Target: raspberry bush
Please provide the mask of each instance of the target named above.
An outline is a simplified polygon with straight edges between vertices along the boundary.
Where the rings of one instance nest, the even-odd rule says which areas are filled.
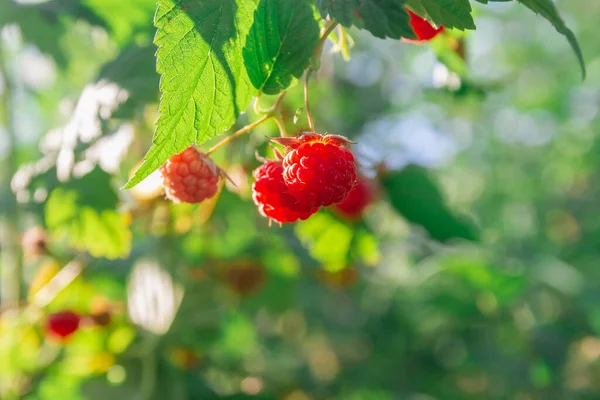
[[[597,238],[595,194],[600,191],[596,134],[600,130],[597,79],[580,82],[567,46],[571,45],[585,73],[579,38],[593,67],[600,55],[596,36],[598,7],[593,1],[375,0],[49,0],[37,1],[1,0],[0,11],[0,399],[218,400],[417,399],[600,399],[596,368],[600,345],[597,306]]]

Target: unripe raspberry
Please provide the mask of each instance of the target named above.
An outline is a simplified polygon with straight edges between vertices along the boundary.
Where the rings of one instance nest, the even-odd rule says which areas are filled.
[[[305,220],[317,211],[318,207],[302,205],[290,194],[283,178],[283,167],[281,161],[266,161],[263,165],[257,168],[254,172],[254,176],[256,180],[252,185],[253,199],[261,215],[271,219],[278,223],[290,223],[299,220]]]
[[[439,34],[444,31],[445,28],[442,26],[436,28],[430,24],[427,20],[407,9],[407,14],[408,12],[410,18],[409,23],[418,39],[411,39],[403,38],[403,40],[407,42],[418,43],[429,41],[431,40]]]
[[[354,221],[359,220],[362,216],[364,211],[371,203],[374,199],[375,193],[374,184],[362,176],[359,176],[356,185],[350,192],[346,198],[340,203],[332,206],[331,210],[340,217],[347,220]]]
[[[175,203],[199,203],[206,199],[213,197],[217,193],[219,179],[223,174],[222,170],[206,155],[197,150],[194,146],[190,146],[181,153],[173,155],[164,165],[160,167],[160,173],[162,184],[165,189],[167,198],[171,199]]]
[[[65,340],[78,330],[80,323],[80,316],[76,313],[70,310],[66,310],[49,315],[46,322],[46,331],[49,336],[61,340]]]
[[[350,141],[342,136],[330,135],[323,135],[315,133],[306,133],[297,138],[286,138],[272,139],[276,142],[286,146],[286,152],[283,162],[284,172],[283,176],[289,191],[300,203],[313,206],[328,206],[339,203],[345,199],[356,183],[356,169],[354,156],[350,150],[346,148]]]

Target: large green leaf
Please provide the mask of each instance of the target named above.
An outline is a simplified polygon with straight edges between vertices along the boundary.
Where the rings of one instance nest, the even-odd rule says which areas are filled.
[[[193,143],[200,144],[222,133],[234,123],[240,113],[246,109],[255,91],[250,82],[243,64],[242,50],[252,22],[252,17],[257,5],[257,0],[159,0],[155,20],[157,31],[155,42],[159,47],[157,54],[157,70],[162,75],[160,87],[162,94],[159,119],[151,148],[145,157],[143,164],[125,187],[130,189],[158,168],[172,155],[182,151]]]
[[[475,25],[471,13],[471,7],[468,0],[408,0],[407,4],[418,14],[429,19],[438,26],[442,25],[448,28],[454,28],[462,30],[467,29],[475,29]]]
[[[97,168],[83,178],[72,180],[65,185],[52,191],[45,206],[45,223],[53,236],[66,239],[73,248],[80,250],[87,251],[95,257],[117,258],[127,256],[131,248],[131,233],[122,214],[117,211],[118,198],[110,184],[110,176]]]
[[[541,15],[551,23],[557,31],[566,37],[576,55],[580,65],[583,79],[584,77],[585,80],[586,72],[585,64],[580,46],[573,32],[569,29],[561,18],[555,6],[551,0],[516,0],[518,1],[536,13]]]
[[[258,89],[267,94],[277,94],[291,85],[296,79],[300,77],[308,65],[314,49],[319,41],[319,26],[314,16],[313,10],[306,0],[261,0],[255,14],[253,24],[248,35],[243,52],[244,62],[252,84]]]
[[[409,17],[405,9],[405,0],[317,0],[317,5],[319,9],[324,17],[328,14],[343,25],[347,27],[353,25],[359,28],[367,30],[377,37],[382,38],[388,37],[398,39],[402,37],[409,38],[416,38],[414,33],[409,24]]]
[[[382,183],[388,194],[392,206],[404,217],[409,221],[422,227],[435,239],[442,242],[455,238],[460,238],[470,240],[476,240],[477,236],[473,227],[464,220],[456,216],[447,207],[440,191],[436,185],[429,177],[427,173],[423,168],[415,166],[408,166],[402,170],[389,173],[382,178]]]

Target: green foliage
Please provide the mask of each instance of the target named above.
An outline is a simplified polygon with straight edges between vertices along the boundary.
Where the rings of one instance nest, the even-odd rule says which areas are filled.
[[[289,87],[295,79],[300,77],[307,67],[316,45],[319,40],[319,27],[311,7],[307,1],[303,0],[292,2],[284,0],[262,0],[259,4],[243,51],[244,63],[251,81],[255,88],[267,94],[276,94]]]
[[[375,36],[381,38],[387,37],[397,39],[402,37],[409,38],[416,38],[409,24],[409,17],[404,8],[404,1],[388,0],[369,0],[365,1],[353,0],[344,0],[340,1],[330,0],[318,0],[317,5],[323,16],[328,14],[346,27],[355,26],[362,29],[366,29]]]
[[[425,169],[415,166],[408,166],[400,171],[387,174],[383,177],[383,183],[394,209],[411,222],[422,226],[432,238],[443,242],[457,238],[472,240],[476,240],[477,236],[472,226],[461,218],[454,215],[445,204],[443,197],[435,183],[431,181]]]
[[[583,79],[585,79],[586,73],[585,64],[579,44],[574,34],[566,25],[560,16],[552,0],[517,0],[534,12],[541,15],[551,23],[558,32],[566,37],[576,55],[580,65]]]
[[[33,3],[0,0],[0,281],[0,399],[230,400],[549,399],[599,399],[600,325],[597,255],[600,176],[598,165],[600,120],[597,79],[572,86],[569,64],[559,48],[523,34],[524,6],[503,13],[478,7],[478,25],[512,27],[493,39],[483,34],[474,50],[470,46],[475,26],[466,0],[160,0],[153,25],[154,0],[52,0]],[[132,174],[149,145],[156,120],[155,142],[129,188],[156,169],[167,157],[194,142],[207,149],[218,135],[262,118],[247,107],[255,95],[266,108],[282,90],[288,93],[270,115],[280,118],[290,136],[306,129],[303,88],[293,85],[311,67],[310,106],[318,131],[348,135],[362,172],[379,182],[373,201],[360,218],[348,222],[331,207],[293,225],[272,226],[258,212],[251,196],[252,171],[259,163],[254,155],[272,155],[267,138],[280,133],[272,119],[210,155],[236,184],[224,179],[218,195],[198,205],[174,204],[165,199],[156,173],[130,191],[116,191]],[[579,34],[591,66],[597,66],[600,52],[596,42],[598,3],[573,0],[563,5]],[[448,29],[429,44],[388,43],[372,37],[412,37],[404,6]],[[55,344],[44,328],[48,314],[68,308],[82,315],[81,328],[65,343]],[[547,19],[570,40],[581,60],[579,46],[550,1],[520,2]],[[13,284],[24,288],[20,306],[4,290]],[[21,260],[23,275],[8,281],[6,271],[18,269]],[[40,225],[37,239],[26,242],[31,225]],[[328,38],[318,36],[338,22]],[[457,211],[466,210],[478,227]]]
[[[118,197],[111,187],[109,175],[97,169],[82,178],[71,181],[64,185],[53,190],[48,199],[45,209],[46,223],[52,234],[60,239],[66,239],[71,246],[82,251],[87,251],[95,257],[117,258],[127,256],[131,248],[131,233],[122,214],[117,211]]]
[[[101,81],[114,83],[128,92],[128,98],[126,102],[119,105],[117,109],[113,114],[113,118],[130,118],[142,109],[146,104],[158,101],[159,94],[158,90],[159,76],[155,70],[155,48],[151,45],[141,46],[135,45],[131,45],[122,50],[116,58],[110,62],[104,65],[98,76],[97,80]]]
[[[157,54],[157,70],[162,76],[160,89],[162,94],[159,119],[151,148],[145,157],[144,162],[125,188],[130,188],[140,182],[163,164],[170,156],[183,150],[193,143],[201,144],[207,140],[222,133],[234,123],[240,113],[246,109],[254,92],[243,64],[242,50],[252,22],[251,16],[256,6],[256,1],[226,1],[214,0],[199,2],[188,0],[182,1],[160,0],[155,19],[157,30],[155,42],[159,47]]]
[[[407,5],[413,9],[418,14],[432,21],[438,26],[444,26],[447,28],[454,28],[462,30],[469,29],[473,30],[476,29],[471,13],[471,7],[468,0],[408,0]]]
[[[155,11],[156,5],[156,1],[152,0],[130,0],[125,2],[117,0],[84,0],[80,2],[88,7],[105,20],[114,39],[121,44],[123,44],[131,41],[137,33],[141,33],[145,35],[149,35],[148,22],[152,17]]]

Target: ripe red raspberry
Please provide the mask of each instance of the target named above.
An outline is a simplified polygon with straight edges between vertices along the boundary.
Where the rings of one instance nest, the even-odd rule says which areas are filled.
[[[313,206],[328,206],[339,203],[344,200],[356,183],[356,169],[354,155],[345,147],[351,142],[342,136],[330,135],[322,135],[315,133],[306,133],[297,138],[286,138],[272,139],[276,142],[286,146],[286,154],[283,160],[284,174],[284,179],[289,191],[300,203]]]
[[[78,330],[80,323],[80,316],[76,313],[70,310],[66,310],[49,315],[46,322],[46,331],[49,336],[63,340],[65,340]]]
[[[358,220],[361,218],[364,211],[374,199],[374,190],[373,183],[361,176],[359,176],[356,185],[344,200],[340,203],[332,206],[331,210],[340,217],[347,220],[354,221]]]
[[[318,207],[302,205],[290,194],[283,178],[283,167],[281,161],[266,161],[263,165],[254,170],[254,176],[256,180],[252,185],[253,199],[261,215],[271,219],[278,223],[289,223],[294,222],[300,219],[305,220],[317,211]]]
[[[197,150],[194,146],[190,146],[181,153],[173,155],[164,165],[160,167],[160,175],[163,187],[165,188],[166,196],[175,203],[199,203],[206,199],[213,197],[216,193],[218,189],[218,182],[223,173],[209,157]]]
[[[403,40],[407,42],[418,43],[429,41],[435,37],[439,34],[444,31],[445,28],[442,26],[436,28],[430,24],[427,20],[407,9],[410,18],[409,23],[418,39],[411,39],[403,38]]]

